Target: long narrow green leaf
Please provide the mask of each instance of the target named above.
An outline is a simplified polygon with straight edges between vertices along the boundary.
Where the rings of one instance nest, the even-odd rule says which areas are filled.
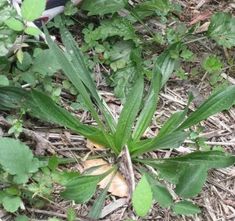
[[[132,157],[134,157],[143,153],[159,149],[178,148],[182,142],[187,138],[189,134],[188,132],[181,131],[177,131],[160,137],[158,136],[152,139],[149,139],[135,143],[132,143],[129,147],[131,154]]]
[[[155,160],[150,159],[138,160],[139,161],[154,167],[160,165],[166,164],[169,162],[171,162],[176,165],[176,164],[183,165],[187,164],[196,165],[202,165],[202,164],[206,165],[208,169],[215,168],[222,168],[227,167],[235,163],[235,156],[221,151],[198,151],[182,156],[163,159],[153,159]]]
[[[162,75],[162,79],[161,83],[162,88],[168,80],[172,74],[175,68],[176,62],[177,64],[177,59],[173,59],[171,56],[171,51],[177,49],[175,48],[179,47],[179,43],[176,43],[172,45],[159,56],[156,61],[156,65],[160,68]]]
[[[230,86],[226,88],[217,92],[211,96],[195,111],[190,115],[189,116],[177,129],[180,130],[188,128],[213,115],[224,110],[228,110],[231,106],[235,104],[235,86]]]
[[[101,98],[96,89],[96,86],[91,76],[91,74],[89,70],[88,70],[84,61],[83,55],[78,46],[76,42],[69,31],[63,26],[65,25],[61,25],[60,29],[61,29],[60,33],[61,33],[62,40],[67,52],[71,59],[71,61],[75,70],[77,70],[76,73],[90,92],[93,97],[95,100],[99,108],[106,120],[108,124],[108,125],[112,132],[115,132],[115,129],[116,123],[105,101]],[[76,82],[72,82],[76,88]]]
[[[160,130],[158,134],[158,136],[162,136],[170,133],[176,130],[176,129],[184,120],[187,114],[188,110],[190,104],[193,99],[193,97],[191,93],[189,96],[187,105],[184,111],[179,111],[175,113],[165,122],[163,126]]]
[[[142,98],[144,85],[144,81],[142,76],[140,76],[135,83],[127,98],[126,102],[120,115],[115,136],[116,145],[117,149],[121,150],[122,147],[126,144],[130,137],[133,123],[138,112],[140,107]]]
[[[103,208],[104,207],[105,199],[107,195],[108,190],[112,181],[110,181],[107,186],[103,189],[95,201],[88,215],[88,217],[95,219],[99,219]]]
[[[78,76],[77,74],[77,70],[75,70],[72,63],[65,54],[57,45],[55,42],[53,42],[46,28],[44,26],[44,32],[46,36],[46,39],[50,49],[51,49],[54,54],[57,61],[61,66],[64,72],[71,82],[73,82],[74,85],[77,90],[81,95],[84,100],[86,106],[91,113],[93,118],[94,118],[101,128],[103,128],[103,124],[101,120],[100,121],[99,116],[95,108],[94,107],[89,94],[86,88],[81,80]]]
[[[82,124],[79,120],[70,113],[64,109],[58,106],[51,98],[44,94],[38,91],[34,90],[30,92],[16,87],[0,87],[0,103],[4,105],[6,109],[19,108],[21,107],[26,109],[31,115],[40,119],[45,120],[49,122],[55,123],[68,128],[74,131],[79,133],[89,139],[102,145],[109,146],[109,142],[107,141],[105,136],[102,131],[94,127]]]
[[[137,141],[143,134],[149,125],[152,119],[153,115],[156,110],[158,98],[158,94],[160,90],[161,86],[161,74],[159,69],[158,71],[157,67],[153,74],[153,77],[151,81],[151,87],[143,109],[140,114],[138,120],[136,124],[135,129],[132,136],[134,141]]]

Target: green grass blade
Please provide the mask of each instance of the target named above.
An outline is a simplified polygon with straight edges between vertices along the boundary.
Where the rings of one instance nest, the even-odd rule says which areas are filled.
[[[160,137],[158,136],[152,139],[149,139],[135,143],[132,143],[129,148],[131,153],[131,156],[134,157],[144,153],[147,152],[159,149],[166,149],[175,148],[179,147],[182,142],[188,137],[189,133],[187,132],[179,131],[177,131]]]
[[[149,93],[145,102],[144,107],[139,116],[138,120],[136,124],[135,129],[132,136],[133,140],[136,141],[141,137],[149,125],[152,119],[154,112],[156,111],[158,96],[161,86],[161,75],[160,70],[156,69],[158,70],[154,71],[152,80],[151,81],[151,87]]]
[[[104,129],[104,127],[102,122],[99,118],[99,116],[92,102],[89,94],[86,88],[81,80],[78,76],[77,74],[77,70],[74,69],[73,65],[63,51],[59,48],[55,42],[53,42],[46,28],[44,26],[44,31],[49,48],[51,49],[57,61],[61,66],[63,71],[65,74],[74,85],[77,90],[81,95],[87,108],[91,113],[92,116],[96,121],[101,128]]]
[[[88,70],[84,61],[83,55],[78,46],[76,42],[69,31],[63,26],[65,25],[61,25],[60,31],[63,43],[64,44],[69,56],[70,56],[74,69],[78,71],[76,73],[78,77],[79,77],[90,92],[94,99],[98,107],[102,113],[108,125],[110,130],[113,132],[115,132],[116,123],[113,116],[105,101],[101,98],[96,89],[96,86],[91,76],[91,74],[89,70]],[[76,81],[71,83],[76,84]]]
[[[116,146],[118,150],[121,150],[124,145],[126,144],[129,139],[131,135],[132,127],[139,110],[141,103],[143,93],[144,85],[144,81],[142,76],[140,76],[135,83],[127,98],[126,102],[120,115],[115,136],[115,140]]]
[[[224,110],[228,110],[231,106],[235,104],[235,86],[230,86],[217,92],[211,96],[195,111],[191,114],[189,116],[176,130],[180,130],[188,128],[198,123],[203,120],[204,120],[213,115]]]

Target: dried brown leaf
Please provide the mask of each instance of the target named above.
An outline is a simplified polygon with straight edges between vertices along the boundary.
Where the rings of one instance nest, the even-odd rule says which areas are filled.
[[[108,191],[112,194],[119,197],[127,197],[129,192],[128,186],[126,181],[119,171],[117,172],[112,181],[110,187]],[[112,165],[108,163],[102,159],[91,159],[93,160],[88,160],[84,162],[83,163],[84,170],[101,165],[101,166],[90,173],[92,175],[98,175],[104,173],[112,168]],[[111,173],[106,177],[99,183],[99,187],[103,189],[107,186],[110,181],[112,177],[114,172],[112,173]]]

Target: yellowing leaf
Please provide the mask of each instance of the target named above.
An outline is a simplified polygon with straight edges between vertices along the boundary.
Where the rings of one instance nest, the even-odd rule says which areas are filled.
[[[127,197],[129,192],[129,189],[126,181],[119,171],[117,172],[112,181],[108,190],[110,193],[116,196],[121,197]],[[98,175],[102,174],[106,172],[112,168],[112,165],[101,159],[91,159],[93,160],[88,160],[83,163],[84,169],[85,170],[89,169],[93,167],[94,168],[100,165],[100,167],[94,170],[89,174],[92,175]],[[112,172],[101,181],[98,185],[103,189],[107,186],[110,181],[112,177],[114,172]]]

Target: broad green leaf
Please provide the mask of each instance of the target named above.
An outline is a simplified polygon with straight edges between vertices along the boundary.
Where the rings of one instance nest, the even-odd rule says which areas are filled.
[[[172,208],[175,213],[179,215],[191,215],[196,214],[201,212],[200,208],[196,205],[189,201],[184,200],[186,201],[181,201],[175,204]]]
[[[228,13],[220,12],[218,13],[216,13],[212,16],[210,24],[207,32],[210,37],[215,40],[218,44],[228,48],[235,46],[235,17]]]
[[[138,113],[141,103],[143,92],[144,85],[144,81],[142,76],[140,76],[135,83],[131,91],[130,91],[125,104],[119,118],[115,136],[116,143],[117,149],[121,150],[122,147],[126,144],[130,137],[132,128],[135,118]]]
[[[61,50],[55,42],[53,42],[46,28],[44,26],[44,32],[46,36],[46,39],[50,49],[51,49],[54,54],[57,61],[61,66],[61,67],[66,75],[69,79],[74,85],[77,90],[81,95],[87,108],[91,113],[92,116],[96,121],[99,124],[100,128],[104,129],[103,124],[100,119],[98,114],[93,104],[90,96],[85,86],[80,78],[77,74],[77,71],[80,71],[74,68],[73,64],[66,54],[66,53]]]
[[[88,201],[89,201],[94,194],[96,190],[96,188],[98,184],[107,174],[106,172],[105,174],[92,176],[91,175],[85,176],[79,176],[72,179],[68,182],[65,186],[66,189],[61,193],[62,197],[66,199],[73,200],[78,204],[87,202]]]
[[[0,75],[0,86],[8,86],[9,85],[9,81],[7,77],[4,75]]]
[[[149,184],[147,179],[145,175],[143,175],[141,179],[137,185],[136,188],[133,193],[132,199],[132,203],[135,211],[138,216],[144,217],[149,211],[152,205],[153,197],[153,196],[150,184]]]
[[[139,116],[138,120],[136,124],[135,129],[132,136],[134,141],[137,141],[143,134],[149,125],[152,119],[153,115],[156,110],[158,98],[158,94],[160,90],[161,86],[161,74],[157,67],[153,74],[153,76],[151,82],[151,87],[143,108]]]
[[[32,0],[24,0],[21,7],[21,13],[23,18],[28,21],[33,21],[41,16],[44,10],[45,10],[46,4],[46,0],[35,0],[32,4]]]
[[[16,140],[9,138],[0,138],[0,164],[3,169],[4,170],[9,173],[9,174],[14,175],[14,181],[19,184],[26,183],[31,175],[33,173],[37,172],[37,171],[39,167],[39,161],[35,158],[34,158],[31,150],[25,145],[17,140]]]
[[[138,162],[141,162],[148,165],[153,167],[159,170],[160,176],[169,181],[175,184],[179,183],[179,182],[188,178],[189,182],[193,181],[194,179],[190,181],[188,176],[191,170],[192,178],[193,176],[192,169],[196,172],[195,176],[201,174],[201,176],[206,175],[202,171],[203,167],[205,171],[212,168],[222,168],[230,166],[235,163],[235,156],[219,151],[208,151],[202,152],[198,151],[182,156],[164,159],[154,159],[156,160],[148,159],[141,160],[134,159]],[[180,188],[187,190],[185,187],[187,187],[187,183],[182,184],[181,182],[182,187],[178,187],[180,192]],[[203,181],[203,180],[199,180],[200,184],[193,183],[198,189]],[[201,169],[196,170],[197,167]]]
[[[178,131],[165,135],[161,136],[158,136],[154,138],[148,139],[134,143],[130,143],[129,147],[131,154],[133,157],[144,153],[147,152],[159,149],[166,149],[175,148],[179,147],[188,136],[189,134],[188,132]]]
[[[37,53],[34,58],[32,64],[30,71],[32,70],[32,71],[36,73],[40,73],[43,76],[47,76],[47,75],[51,76],[57,71],[61,69],[61,67],[56,60],[54,55],[50,49],[46,49],[42,50],[38,50]]]
[[[13,213],[16,212],[19,208],[22,202],[20,197],[16,196],[7,196],[3,199],[2,203],[3,207],[6,211]]]
[[[69,172],[65,171],[61,172],[55,171],[52,173],[52,177],[53,181],[62,185],[66,186],[71,180],[76,178],[80,176],[80,173],[76,172]]]
[[[26,27],[24,30],[25,33],[29,35],[36,36],[40,35],[42,32],[39,28],[35,27]]]
[[[22,31],[24,28],[24,26],[22,22],[14,18],[10,18],[6,20],[5,23],[8,27],[15,31]]]
[[[153,199],[157,201],[161,207],[166,208],[172,205],[173,201],[173,199],[171,195],[167,189],[166,187],[156,180],[153,176],[149,174],[145,174],[150,185],[152,190],[153,195]]]
[[[181,175],[176,186],[175,191],[178,195],[185,198],[189,198],[195,196],[199,193],[200,193],[205,182],[207,177],[207,173],[208,167],[203,164],[201,165],[196,165],[190,166],[187,168],[185,170]]]
[[[191,114],[189,116],[176,130],[180,130],[188,128],[213,115],[224,110],[228,110],[231,106],[235,104],[235,86],[230,86],[226,88],[215,93],[211,96],[195,111]]]
[[[87,1],[83,1],[82,8],[84,10],[88,11],[89,13],[89,15],[102,15],[110,13],[113,13],[119,11],[119,10],[124,8],[127,2],[126,0],[115,0],[109,1],[111,0],[85,0]]]
[[[16,217],[14,221],[30,221],[28,217],[25,215],[20,215]]]
[[[133,10],[130,12],[137,16],[141,18],[142,19],[149,16],[156,14],[161,15],[167,15],[167,14],[171,9],[171,5],[169,1],[170,0],[146,0],[148,1],[144,1],[135,6]]]
[[[95,219],[99,219],[103,208],[104,207],[105,199],[107,195],[108,190],[110,186],[111,182],[109,182],[109,184],[104,188],[96,199],[88,215],[88,217]]]
[[[131,40],[137,44],[138,44],[139,40],[138,37],[135,32],[135,29],[131,23],[127,19],[119,17],[115,17],[111,19],[102,20],[99,26],[93,30],[91,32],[89,29],[84,31],[84,38],[87,44],[92,44],[97,41],[101,40],[103,41],[111,37],[117,36],[121,38],[126,41]]]
[[[61,29],[60,33],[61,33],[62,40],[71,59],[74,69],[78,71],[76,73],[78,77],[79,78],[80,78],[86,87],[87,87],[91,94],[94,98],[98,106],[106,120],[108,124],[109,128],[112,132],[115,132],[115,129],[116,123],[107,105],[104,100],[103,101],[96,89],[96,86],[91,76],[90,72],[87,68],[83,57],[84,57],[78,46],[76,42],[68,30],[62,25],[61,24]],[[65,73],[70,79],[70,72],[65,72]],[[76,88],[76,82],[71,81],[73,82],[72,83]]]

